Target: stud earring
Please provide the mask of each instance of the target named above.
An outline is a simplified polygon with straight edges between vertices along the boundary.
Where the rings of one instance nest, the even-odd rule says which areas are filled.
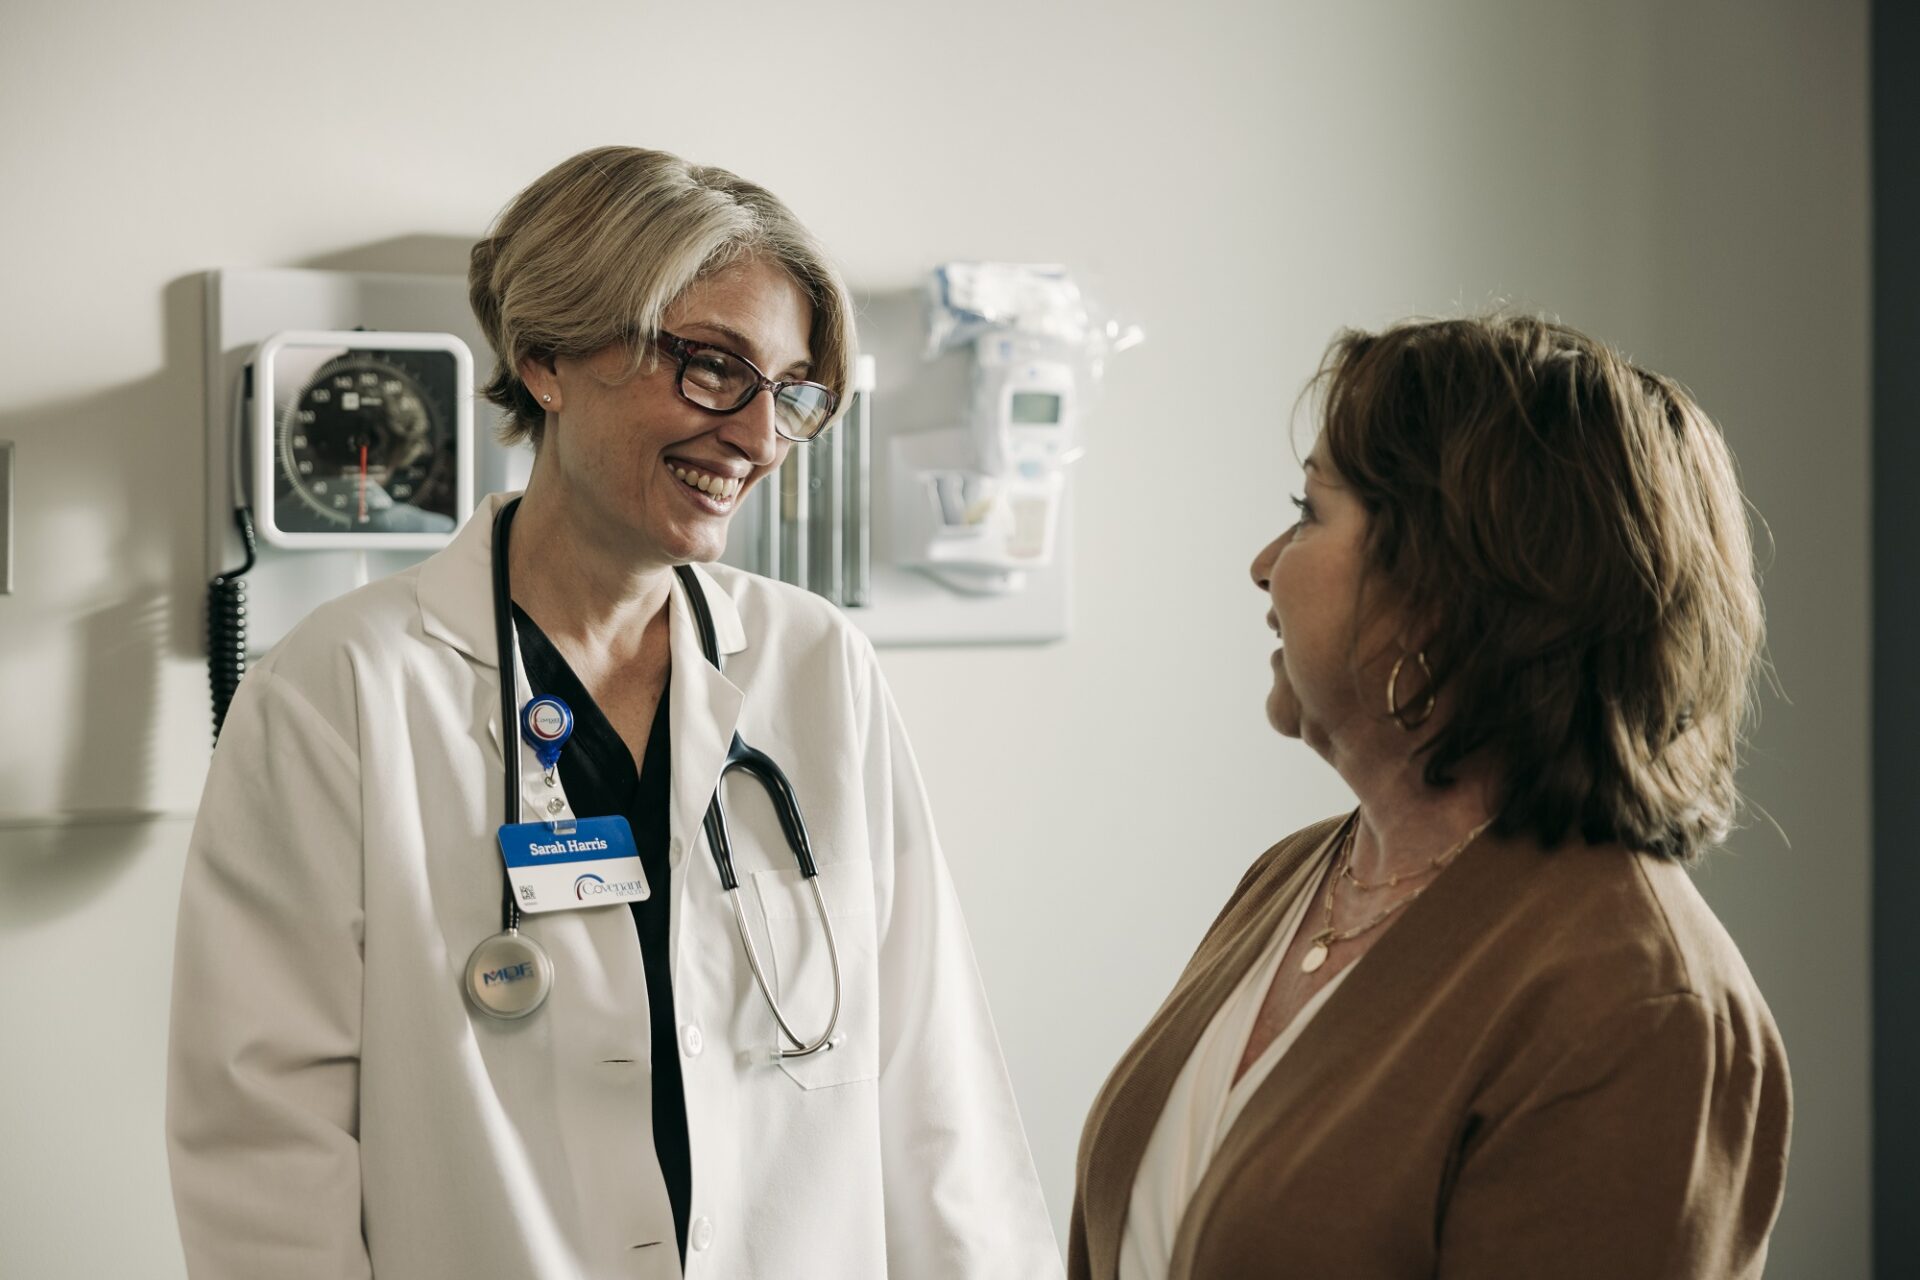
[[[552,398],[550,394],[544,394],[541,398],[543,403],[550,403]]]

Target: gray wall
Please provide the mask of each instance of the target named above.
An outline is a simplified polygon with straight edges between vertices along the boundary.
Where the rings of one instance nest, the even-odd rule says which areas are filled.
[[[1873,6],[1873,438],[1873,923],[1874,1229],[1876,1274],[1889,1280],[1920,1274],[1920,1216],[1913,1213],[1912,1194],[1920,1185],[1920,1100],[1911,1083],[1920,1076],[1920,946],[1912,922],[1920,916],[1920,867],[1912,853],[1920,844],[1920,788],[1915,787],[1914,762],[1920,758],[1920,667],[1913,659],[1914,638],[1920,635],[1920,600],[1913,589],[1920,573],[1920,506],[1912,498],[1920,476],[1920,243],[1920,170],[1915,163],[1915,138],[1920,135],[1920,8],[1882,1]]]
[[[1765,585],[1783,697],[1770,696],[1745,780],[1763,815],[1700,878],[1769,995],[1792,1053],[1799,1111],[1792,1174],[1771,1275],[1831,1280],[1868,1274],[1867,734],[1868,154],[1866,3],[1300,2],[863,4],[421,3],[348,0],[318,10],[207,0],[190,7],[14,0],[0,47],[0,241],[6,256],[0,437],[20,441],[19,592],[0,599],[0,1068],[0,1134],[32,1159],[0,1162],[0,1275],[178,1275],[160,1136],[160,1088],[173,900],[205,755],[200,333],[193,273],[224,264],[446,267],[445,237],[473,237],[517,187],[564,154],[611,139],[665,146],[757,177],[791,200],[867,289],[898,289],[949,256],[1067,261],[1148,326],[1150,343],[1116,361],[1079,477],[1075,632],[1053,648],[888,653],[884,659],[926,771],[1053,1211],[1064,1220],[1080,1118],[1107,1068],[1151,1011],[1246,862],[1280,834],[1349,802],[1328,769],[1263,726],[1266,635],[1244,565],[1283,522],[1299,479],[1287,433],[1290,405],[1335,328],[1509,300],[1554,311],[1688,382],[1725,426],[1777,545]]]

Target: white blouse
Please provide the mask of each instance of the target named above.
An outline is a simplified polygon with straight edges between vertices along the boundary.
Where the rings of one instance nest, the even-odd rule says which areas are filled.
[[[1316,895],[1317,876],[1285,915],[1261,957],[1212,1019],[1174,1084],[1141,1161],[1132,1192],[1119,1255],[1118,1280],[1163,1280],[1168,1273],[1173,1245],[1187,1207],[1221,1143],[1248,1102],[1306,1026],[1353,969],[1350,964],[1314,995],[1236,1083],[1233,1078],[1277,970]]]

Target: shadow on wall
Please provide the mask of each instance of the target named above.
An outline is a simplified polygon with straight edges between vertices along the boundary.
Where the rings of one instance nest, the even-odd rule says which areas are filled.
[[[360,272],[412,273],[467,276],[471,248],[480,232],[471,237],[425,234],[412,234],[319,254],[288,265],[303,269]],[[485,358],[482,353],[475,352],[477,361]]]
[[[41,722],[67,728],[53,740],[57,761],[24,759],[0,773],[0,888],[0,924],[43,920],[71,913],[119,877],[147,839],[159,753],[205,742],[203,722],[167,733],[159,721],[161,672],[168,657],[200,652],[202,479],[202,295],[198,279],[180,279],[161,292],[163,361],[153,375],[74,398],[0,415],[0,437],[17,440],[19,557],[15,596],[0,602],[0,618],[18,624],[10,655],[18,661],[16,698],[42,701]]]
[[[21,661],[8,700],[45,699],[45,719],[69,725],[55,762],[19,758],[0,771],[0,928],[70,915],[113,884],[150,843],[151,820],[183,813],[197,801],[200,761],[180,767],[181,754],[207,752],[212,730],[204,681],[190,719],[162,705],[165,668],[184,660],[203,670],[207,579],[205,425],[206,420],[204,276],[197,273],[170,281],[161,292],[163,361],[152,375],[73,398],[0,414],[0,438],[17,441],[17,594],[0,599],[0,621],[20,625],[8,656]],[[410,235],[320,254],[291,265],[305,268],[465,275],[471,238]],[[213,388],[224,405],[231,388]],[[16,752],[32,746],[16,737]]]
[[[143,797],[149,792],[155,750],[159,664],[167,638],[166,599],[150,589],[98,609],[79,621],[76,649],[80,660],[65,704],[76,709],[77,730],[68,740],[62,793],[74,797],[93,787],[115,796]],[[0,926],[44,920],[72,913],[125,872],[135,851],[150,844],[146,819],[113,815],[138,807],[81,802],[71,808],[96,815],[53,826],[3,831],[5,856],[0,856]]]

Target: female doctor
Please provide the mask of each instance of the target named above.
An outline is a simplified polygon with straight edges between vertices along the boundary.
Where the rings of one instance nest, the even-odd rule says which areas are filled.
[[[500,360],[486,392],[536,454],[525,496],[490,498],[442,554],[319,609],[248,676],[230,709],[192,841],[179,918],[167,1115],[174,1192],[194,1277],[939,1277],[1056,1277],[1062,1270],[965,931],[910,749],[869,644],[818,597],[716,565],[733,511],[794,445],[827,426],[848,383],[854,340],[847,290],[811,236],[767,190],[659,152],[605,147],[565,161],[518,196],[472,253],[471,301]],[[786,770],[806,834],[792,839],[770,790],[739,771],[719,785],[726,841],[707,815],[736,734]]]

